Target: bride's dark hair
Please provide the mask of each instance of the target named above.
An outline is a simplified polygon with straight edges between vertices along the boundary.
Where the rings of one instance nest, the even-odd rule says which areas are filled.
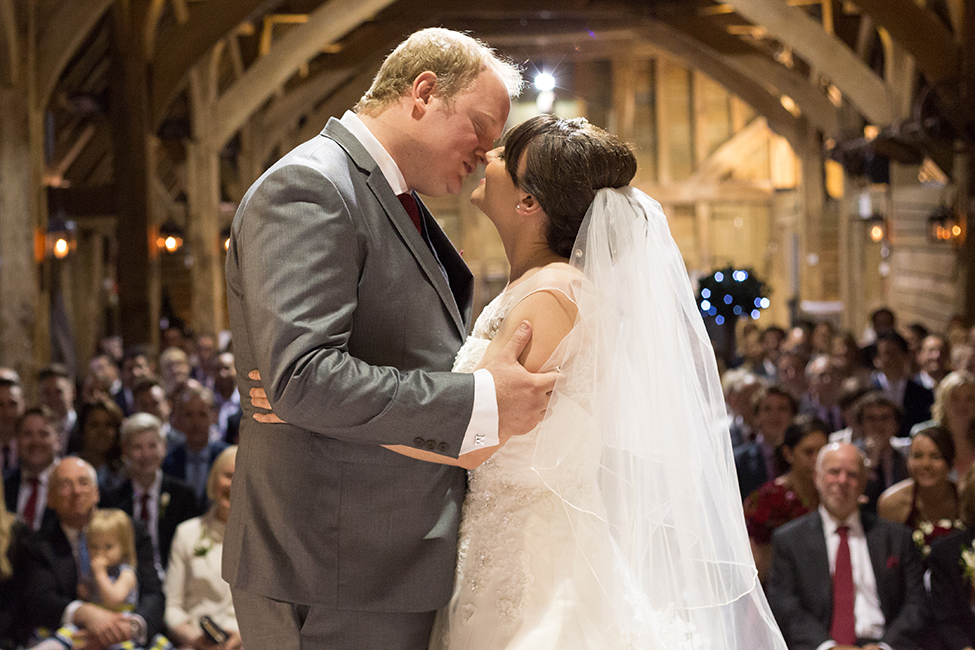
[[[515,185],[532,196],[539,202],[549,219],[545,234],[549,249],[563,257],[568,257],[586,213],[598,190],[604,188],[619,188],[627,185],[635,174],[637,167],[635,156],[629,146],[618,138],[580,118],[566,120],[549,114],[529,119],[514,128],[505,135],[503,156],[509,173]]]

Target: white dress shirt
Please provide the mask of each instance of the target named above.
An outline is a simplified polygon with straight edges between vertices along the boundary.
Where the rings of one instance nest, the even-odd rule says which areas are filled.
[[[831,577],[835,572],[836,558],[840,541],[837,531],[840,525],[848,526],[847,534],[855,592],[854,611],[855,621],[855,631],[858,638],[880,639],[884,634],[886,621],[881,609],[875,576],[859,511],[856,510],[842,522],[837,522],[826,510],[824,506],[820,506],[819,511],[823,524]],[[830,640],[818,646],[817,650],[824,650],[838,645],[835,641]],[[883,647],[890,649],[886,644],[879,644]]]
[[[460,454],[471,452],[478,448],[495,446],[499,444],[499,419],[494,379],[487,369],[478,369],[473,374],[475,383],[474,396],[474,405],[471,418],[461,446]],[[352,134],[376,162],[393,191],[397,195],[411,191],[401,171],[390,155],[354,112],[346,111],[340,121]]]

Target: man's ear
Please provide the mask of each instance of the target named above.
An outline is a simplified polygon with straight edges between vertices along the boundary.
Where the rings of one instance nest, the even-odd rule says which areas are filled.
[[[415,78],[411,89],[410,96],[412,106],[415,118],[421,116],[429,109],[430,103],[435,96],[437,88],[437,75],[431,71],[424,71]]]

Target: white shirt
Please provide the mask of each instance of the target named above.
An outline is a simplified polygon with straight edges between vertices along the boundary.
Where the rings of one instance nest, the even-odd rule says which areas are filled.
[[[878,371],[874,374],[874,378],[880,386],[884,395],[898,406],[903,406],[905,392],[908,378],[904,377],[892,384],[884,373]]]
[[[842,522],[838,522],[826,511],[825,507],[820,506],[819,511],[823,524],[831,576],[835,573],[836,558],[840,541],[837,531],[840,525],[845,525],[849,529],[847,534],[855,592],[854,611],[856,636],[862,638],[880,639],[884,634],[886,621],[881,609],[874,571],[872,566],[866,539],[858,509]],[[830,640],[820,645],[816,650],[824,650],[838,645],[835,641]],[[887,647],[885,643],[880,646]]]
[[[479,448],[499,445],[499,419],[494,379],[486,368],[474,371],[474,405],[471,418],[461,446],[460,454],[465,454]],[[398,195],[410,191],[401,170],[390,155],[354,112],[346,111],[340,121],[344,127],[348,129],[376,162],[393,191]]]
[[[27,522],[31,529],[35,531],[39,529],[47,503],[49,480],[49,476],[54,466],[53,462],[37,476],[38,482],[38,490],[33,521]],[[17,508],[17,514],[24,516],[24,511],[30,497],[31,489],[30,478],[25,476],[22,471],[21,485],[18,493]]]

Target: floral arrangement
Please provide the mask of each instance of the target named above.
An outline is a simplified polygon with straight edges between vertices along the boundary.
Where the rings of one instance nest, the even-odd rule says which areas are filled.
[[[964,545],[962,546],[960,562],[963,568],[964,577],[975,587],[975,542],[971,545]]]
[[[807,513],[811,510],[810,505],[803,502],[796,492],[786,486],[772,482],[768,482],[757,489],[744,502],[744,512],[748,534],[756,543],[767,544],[771,542],[773,531],[780,526]]]
[[[213,546],[213,541],[208,526],[204,525],[201,528],[201,535],[194,549],[194,557],[205,557],[212,548]]]
[[[912,538],[925,560],[930,554],[931,549],[930,545],[932,541],[947,534],[956,529],[963,529],[964,525],[960,519],[955,520],[945,519],[941,519],[936,522],[922,521],[918,524],[912,534]]]

